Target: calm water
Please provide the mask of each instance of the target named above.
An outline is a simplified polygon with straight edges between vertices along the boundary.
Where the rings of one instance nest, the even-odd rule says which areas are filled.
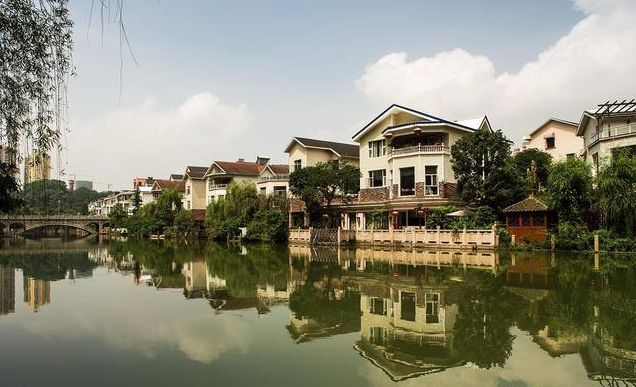
[[[324,249],[312,250],[300,247],[250,245],[243,248],[207,244],[183,245],[145,242],[39,241],[5,243],[0,250],[0,381],[1,386],[224,386],[389,386],[398,383],[403,386],[568,386],[633,385],[636,381],[636,262],[626,258],[601,257],[595,264],[594,256],[523,253],[511,255]]]

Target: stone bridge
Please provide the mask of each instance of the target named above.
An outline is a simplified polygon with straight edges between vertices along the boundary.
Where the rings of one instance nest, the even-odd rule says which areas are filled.
[[[108,222],[108,217],[104,216],[74,215],[0,215],[0,232],[7,234],[19,234],[34,229],[51,226],[58,227],[70,227],[82,230],[91,234],[100,233]]]

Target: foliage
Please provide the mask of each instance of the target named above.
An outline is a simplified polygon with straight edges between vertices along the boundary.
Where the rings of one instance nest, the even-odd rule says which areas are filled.
[[[6,138],[9,144],[17,144],[20,137],[24,136],[33,140],[35,149],[46,151],[59,141],[63,129],[59,123],[64,121],[60,115],[65,103],[64,96],[67,78],[72,70],[71,63],[72,39],[72,22],[69,17],[66,0],[35,1],[31,0],[4,0],[0,4],[0,107],[0,138]]]
[[[239,227],[246,227],[249,222],[258,210],[261,202],[257,191],[253,184],[247,183],[237,183],[233,182],[228,186],[226,196],[209,204],[207,209],[205,221],[205,226],[211,236],[218,238],[224,238],[230,235],[237,234]]]
[[[451,148],[453,170],[458,180],[458,191],[462,199],[466,202],[471,202],[490,206],[494,208],[502,208],[524,197],[527,193],[526,187],[523,183],[524,176],[519,172],[514,161],[511,156],[511,142],[503,135],[502,131],[489,132],[480,130],[472,133],[459,139]]]
[[[496,216],[493,209],[487,206],[481,206],[476,209],[474,215],[456,216],[448,216],[447,214],[460,210],[458,207],[452,206],[444,206],[427,211],[426,222],[426,228],[437,228],[438,226],[442,229],[446,229],[459,230],[464,228],[471,229],[484,229],[492,227],[496,220]]]
[[[176,214],[174,218],[174,228],[176,232],[180,234],[185,235],[193,231],[195,226],[195,221],[191,210],[180,209]]]
[[[23,201],[20,195],[20,189],[18,181],[15,179],[18,171],[17,167],[7,163],[0,163],[0,214],[9,212],[17,208],[22,205]]]
[[[366,225],[367,228],[376,229],[388,229],[389,221],[389,215],[387,209],[376,209],[370,213],[370,217],[369,219],[370,223]]]
[[[590,239],[586,227],[582,224],[564,221],[558,224],[555,235],[557,248],[567,250],[586,250],[590,249]]]
[[[332,223],[336,218],[332,205],[334,199],[339,196],[356,193],[359,191],[359,183],[360,173],[356,167],[340,161],[330,161],[325,163],[319,163],[314,166],[306,167],[293,172],[290,176],[290,191],[304,202],[312,225],[317,225],[322,222],[323,215],[326,215]]]
[[[604,213],[609,229],[616,233],[626,236],[634,236],[636,217],[636,158],[632,157],[624,151],[616,151],[611,158],[611,162],[603,167],[597,177],[597,191],[600,210]]]
[[[86,215],[88,214],[88,203],[104,197],[108,194],[104,192],[100,193],[90,189],[83,187],[81,187],[74,190],[68,195],[67,202],[65,208],[62,212],[68,213]]]
[[[248,223],[247,230],[247,235],[248,239],[253,239],[265,241],[284,241],[287,239],[288,231],[288,217],[286,213],[280,211],[274,210],[261,209],[255,214],[253,219]]]
[[[126,227],[127,214],[122,205],[118,203],[111,209],[109,215],[109,219],[110,227],[115,228],[119,228]]]
[[[139,210],[142,205],[142,201],[140,193],[139,187],[137,187],[134,192],[134,194],[132,200],[132,210],[133,214],[136,214]]]
[[[38,180],[25,185],[23,191],[24,199],[24,203],[27,211],[34,214],[43,215],[51,215],[66,212],[65,205],[69,197],[69,193],[65,183],[59,180]]]
[[[537,183],[539,189],[546,186],[548,180],[549,170],[552,160],[552,156],[548,153],[535,148],[530,148],[515,154],[513,158],[517,169],[522,176],[527,176],[527,171],[530,169],[531,163],[534,159],[537,165]]]
[[[579,222],[582,217],[582,211],[587,208],[590,201],[592,189],[592,177],[591,170],[588,164],[584,160],[573,158],[568,158],[566,160],[554,163],[550,168],[548,180],[547,192],[547,196],[550,207],[557,212],[560,221]]]

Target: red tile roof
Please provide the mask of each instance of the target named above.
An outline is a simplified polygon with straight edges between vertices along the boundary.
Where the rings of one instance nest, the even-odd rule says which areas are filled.
[[[215,164],[229,175],[254,176],[259,176],[262,171],[266,168],[266,165],[263,165],[251,162],[237,162],[215,161]]]
[[[179,192],[185,192],[185,182],[183,181],[175,181],[164,179],[157,179],[156,178],[155,183],[158,187],[158,188],[162,190],[173,189]]]
[[[289,165],[271,164],[269,166],[273,173],[277,175],[289,174]]]

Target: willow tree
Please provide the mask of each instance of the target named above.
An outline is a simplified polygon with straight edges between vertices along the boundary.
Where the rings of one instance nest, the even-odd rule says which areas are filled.
[[[64,111],[67,79],[72,71],[71,61],[72,41],[72,22],[69,16],[66,0],[5,0],[0,3],[0,141],[10,147],[15,147],[20,139],[25,138],[39,151],[47,151],[58,144],[65,127]]]

